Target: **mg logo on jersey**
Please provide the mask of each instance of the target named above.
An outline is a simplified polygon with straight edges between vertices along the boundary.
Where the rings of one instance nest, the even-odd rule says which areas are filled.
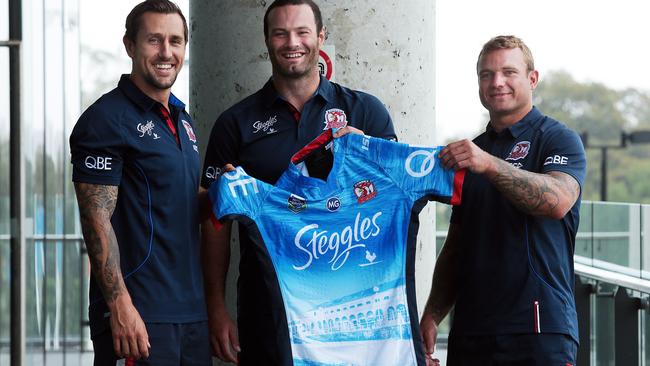
[[[514,161],[519,160],[525,158],[528,154],[530,150],[530,142],[528,141],[522,141],[515,144],[515,145],[508,156],[505,160],[509,160]]]
[[[311,266],[314,260],[326,259],[331,265],[331,270],[335,271],[341,268],[347,261],[351,253],[355,249],[366,248],[366,244],[361,242],[380,235],[381,229],[377,220],[382,214],[381,210],[370,217],[362,218],[360,212],[357,214],[353,225],[349,225],[345,227],[339,232],[327,230],[319,230],[319,225],[315,224],[306,225],[298,231],[294,239],[294,243],[298,250],[306,255],[305,261],[300,265],[293,265],[294,269],[300,271],[307,269]],[[370,259],[366,257],[365,259],[371,262],[375,260],[375,258]]]
[[[346,115],[344,111],[340,109],[330,109],[325,112],[325,126],[323,130],[327,130],[333,128],[342,128],[347,126],[347,119]]]
[[[330,197],[326,202],[326,207],[328,211],[332,212],[336,211],[340,208],[341,204],[340,199],[336,197]]]
[[[373,198],[377,195],[377,192],[374,185],[372,181],[368,180],[363,180],[354,184],[354,192],[357,197],[359,204],[363,203]]]
[[[248,177],[250,178],[240,179],[245,173],[241,167],[237,167],[235,171],[223,174],[225,175],[222,176],[231,181],[228,185],[232,197],[236,198],[238,197],[235,188],[240,187],[241,190],[244,196],[248,196],[248,191],[247,187],[248,185],[252,186],[253,191],[256,195],[259,191],[255,179]]]
[[[405,168],[407,173],[411,176],[415,178],[420,178],[425,176],[432,172],[435,166],[435,154],[437,153],[437,149],[435,149],[430,151],[426,150],[419,150],[415,151],[408,156],[405,162]],[[413,164],[413,160],[416,160],[415,168],[414,170]]]
[[[196,143],[197,141],[197,139],[195,135],[192,127],[188,121],[182,120],[182,123],[185,129],[189,139],[191,142]]]

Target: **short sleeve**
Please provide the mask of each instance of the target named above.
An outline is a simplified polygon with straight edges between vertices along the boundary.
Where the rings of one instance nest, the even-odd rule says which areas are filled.
[[[257,210],[260,206],[266,194],[272,187],[266,183],[258,180],[248,175],[241,167],[237,167],[235,171],[224,173],[209,188],[208,192],[210,200],[212,204],[212,213],[216,219],[220,220],[228,216],[245,216],[255,220]]]
[[[124,156],[124,144],[119,121],[117,116],[109,116],[95,107],[91,107],[81,116],[73,129],[70,139],[71,162],[73,166],[72,180],[76,182],[116,186],[120,185]]]
[[[363,92],[365,113],[366,118],[361,129],[364,131],[364,134],[371,136],[394,141],[397,141],[397,138],[392,120],[388,111],[382,102],[374,96]]]
[[[375,161],[380,163],[395,183],[415,201],[423,197],[440,202],[456,205],[460,204],[463,180],[465,171],[461,170],[445,169],[442,165],[438,154],[442,147],[421,147],[395,142],[373,139]]]
[[[227,164],[231,164],[234,166],[240,165],[238,153],[241,137],[235,121],[230,112],[226,110],[217,120],[213,126],[207,146],[201,180],[201,186],[207,189],[217,178],[221,173],[221,168]]]
[[[573,176],[582,188],[586,173],[586,158],[584,148],[578,134],[569,128],[563,127],[550,132],[546,139],[542,153],[542,173],[547,173],[553,171],[560,171]]]

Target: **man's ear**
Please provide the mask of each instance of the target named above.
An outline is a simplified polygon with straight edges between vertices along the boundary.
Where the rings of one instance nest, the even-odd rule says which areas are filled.
[[[125,47],[125,49],[129,57],[132,58],[134,57],[134,53],[135,45],[133,41],[132,41],[125,35],[123,38],[123,43]]]
[[[534,70],[530,72],[528,77],[531,88],[531,90],[535,90],[539,80],[539,74],[537,70]]]
[[[319,47],[320,49],[323,45],[326,38],[326,31],[327,31],[325,26],[324,25],[318,35],[318,41]]]

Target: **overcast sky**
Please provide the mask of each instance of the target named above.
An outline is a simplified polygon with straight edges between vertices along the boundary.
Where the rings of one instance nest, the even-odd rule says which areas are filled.
[[[542,83],[549,70],[564,69],[580,81],[598,81],[615,88],[634,87],[650,91],[650,75],[646,72],[650,58],[650,47],[646,39],[650,31],[647,21],[650,11],[650,0],[550,0],[540,1],[518,0],[436,0],[436,102],[437,116],[436,143],[442,143],[451,138],[472,138],[486,123],[485,112],[478,99],[475,69],[476,57],[482,45],[492,36],[500,34],[513,34],[522,38],[532,50]],[[119,52],[126,58],[121,41],[125,17],[138,0],[115,1],[107,8],[103,0],[85,0],[80,3],[81,11],[81,43]],[[189,0],[176,1],[187,15]],[[182,99],[186,99],[181,90],[174,90]],[[185,74],[178,82],[187,82]]]
[[[471,138],[486,125],[485,111],[479,102],[475,69],[477,56],[483,44],[493,36],[501,34],[513,34],[523,39],[532,51],[542,84],[549,70],[564,69],[580,81],[597,81],[614,88],[634,87],[650,91],[650,76],[647,71],[650,60],[650,46],[647,41],[649,30],[650,1],[642,0],[547,0],[543,1],[509,0],[476,1],[471,0],[437,0],[436,45],[437,143],[442,143],[450,137]]]

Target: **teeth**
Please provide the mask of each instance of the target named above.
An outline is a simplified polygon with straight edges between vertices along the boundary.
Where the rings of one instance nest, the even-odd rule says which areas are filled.
[[[303,54],[297,53],[293,53],[285,55],[285,57],[290,58],[297,58],[301,56]]]
[[[172,67],[172,65],[170,64],[156,64],[155,67],[159,69],[171,69]]]

